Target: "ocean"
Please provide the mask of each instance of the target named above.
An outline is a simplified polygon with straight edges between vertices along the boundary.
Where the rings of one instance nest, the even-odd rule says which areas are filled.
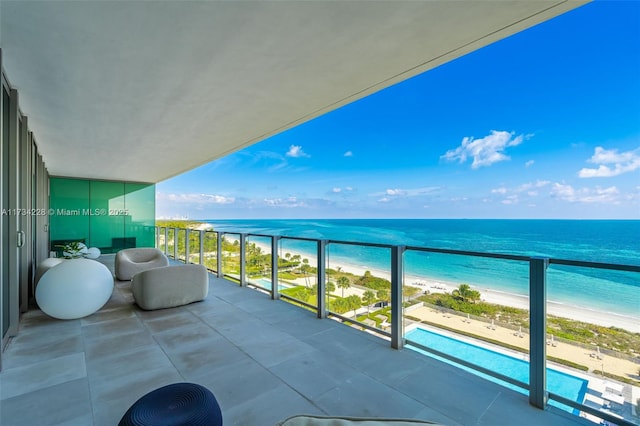
[[[440,219],[271,219],[267,220],[206,220],[218,231],[411,246],[542,257],[640,266],[640,220],[522,220]],[[600,311],[640,318],[640,273],[551,265],[547,275],[547,296],[550,301]],[[466,283],[485,291],[490,290],[528,296],[528,263],[484,258],[408,251],[405,255],[405,276],[409,279],[421,277],[455,284]],[[329,265],[347,264],[375,271],[390,271],[390,250],[338,244],[330,244],[328,253]],[[290,251],[315,255],[315,244],[309,242],[283,239],[281,254]]]

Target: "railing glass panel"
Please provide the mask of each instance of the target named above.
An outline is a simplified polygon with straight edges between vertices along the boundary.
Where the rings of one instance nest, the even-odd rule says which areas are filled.
[[[188,261],[185,263],[193,263],[197,264],[201,263],[200,242],[201,236],[201,232],[197,230],[190,230],[188,233]]]
[[[211,231],[203,231],[202,241],[203,252],[202,257],[202,264],[208,269],[212,271],[217,272],[218,266],[217,267],[218,255],[217,249],[218,239],[218,233]]]
[[[165,250],[165,246],[166,242],[165,235],[165,228],[163,227],[157,227],[156,230],[157,239],[156,240],[156,248],[160,249],[164,254]]]
[[[271,238],[260,236],[247,236],[245,251],[246,255],[245,262],[245,278],[248,284],[265,291],[270,292],[272,287],[271,278],[271,260],[272,256],[271,249]]]
[[[571,261],[568,265],[552,259],[547,272],[547,368],[563,372],[547,376],[547,388],[553,405],[563,405],[565,409],[596,422],[605,421],[617,423],[622,419],[634,420],[634,407],[640,398],[640,383],[637,379],[640,372],[640,323],[637,318],[640,310],[640,290],[637,272],[603,269],[597,264],[583,264]],[[574,403],[583,404],[591,409],[579,409],[563,404],[565,398]]]
[[[289,302],[309,308],[317,308],[317,241],[287,238],[281,238],[279,248],[279,256],[282,260],[279,264],[278,272],[279,284],[279,292],[283,299]]]
[[[175,251],[176,229],[174,228],[168,228],[167,232],[167,236],[166,255],[171,258],[175,257],[174,256]]]
[[[327,247],[326,289],[328,296],[326,305],[329,312],[340,316],[349,323],[357,323],[362,329],[379,330],[389,333],[392,322],[390,301],[391,295],[390,248],[386,247],[331,242]]]
[[[529,382],[529,264],[524,261],[488,257],[470,254],[445,253],[408,249],[404,257],[403,316],[404,322],[404,335],[409,346],[431,356],[439,356],[451,362],[467,367],[489,379],[512,388],[527,389]]]
[[[182,261],[186,263],[186,237],[187,229],[176,229],[176,233],[177,249],[176,259]]]
[[[222,240],[222,251],[221,255],[222,259],[222,271],[224,276],[232,279],[237,282],[240,282],[241,274],[240,275],[241,263],[241,253],[240,246],[241,234],[231,233],[222,233],[220,237]]]

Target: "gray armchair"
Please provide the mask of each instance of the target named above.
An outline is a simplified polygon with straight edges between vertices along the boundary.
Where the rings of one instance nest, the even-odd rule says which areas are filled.
[[[171,266],[156,268],[138,273],[132,278],[132,290],[135,302],[144,310],[153,310],[179,306],[206,299],[208,292],[208,272],[204,266],[195,264]]]
[[[161,250],[154,248],[133,248],[121,250],[115,255],[115,264],[114,266],[116,278],[124,281],[131,280],[135,274],[151,269],[170,265],[168,259]]]

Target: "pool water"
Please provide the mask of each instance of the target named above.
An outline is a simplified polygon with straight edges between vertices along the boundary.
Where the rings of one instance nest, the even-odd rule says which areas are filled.
[[[410,348],[448,363],[455,364],[450,361],[410,346],[410,342],[415,342],[499,373],[525,383],[529,383],[529,365],[527,361],[497,352],[421,328],[417,328],[405,334]],[[587,389],[588,381],[547,367],[547,391],[557,394],[582,404]],[[466,370],[497,383],[522,393],[527,394],[526,390],[466,367],[461,367]],[[559,407],[567,411],[574,412],[572,408],[550,401],[549,404]]]

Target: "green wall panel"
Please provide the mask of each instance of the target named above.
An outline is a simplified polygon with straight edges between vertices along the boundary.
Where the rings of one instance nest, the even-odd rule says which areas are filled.
[[[50,178],[50,205],[52,214],[50,224],[50,237],[52,246],[57,243],[69,241],[84,241],[88,247],[98,247],[104,253],[112,253],[126,247],[153,247],[155,235],[154,231],[155,219],[155,185],[138,183],[60,178]]]
[[[68,240],[89,242],[90,234],[90,217],[87,213],[90,208],[89,200],[90,188],[90,182],[87,180],[61,179],[51,178],[50,183],[50,239],[52,244],[51,250],[56,251],[55,245]]]

